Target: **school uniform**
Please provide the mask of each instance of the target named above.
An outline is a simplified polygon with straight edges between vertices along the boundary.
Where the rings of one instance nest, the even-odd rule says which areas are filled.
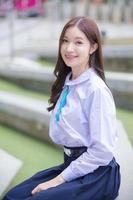
[[[37,173],[29,179],[18,185],[6,194],[4,200],[82,200],[114,200],[118,195],[120,183],[120,168],[114,157],[113,152],[114,146],[118,138],[116,124],[116,110],[112,94],[111,92],[104,82],[97,74],[93,68],[89,68],[74,80],[70,80],[71,72],[67,75],[63,90],[58,100],[54,109],[51,114],[50,123],[49,134],[52,140],[57,144],[61,145],[64,150],[64,163],[62,164]],[[31,195],[31,191],[39,184],[55,177],[60,174],[61,174],[66,182],[60,185],[40,192],[34,195]]]

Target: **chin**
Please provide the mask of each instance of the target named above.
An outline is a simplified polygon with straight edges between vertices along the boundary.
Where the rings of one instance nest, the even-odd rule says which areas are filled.
[[[69,62],[65,62],[65,64],[69,67],[73,68],[77,67],[77,64],[76,64]]]

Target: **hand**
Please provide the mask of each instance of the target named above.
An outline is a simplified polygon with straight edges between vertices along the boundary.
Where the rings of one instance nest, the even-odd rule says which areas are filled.
[[[61,175],[59,175],[53,179],[51,179],[51,180],[40,184],[36,187],[33,189],[31,193],[33,194],[31,195],[34,195],[39,192],[43,190],[45,190],[52,187],[55,187],[65,182],[65,181]]]

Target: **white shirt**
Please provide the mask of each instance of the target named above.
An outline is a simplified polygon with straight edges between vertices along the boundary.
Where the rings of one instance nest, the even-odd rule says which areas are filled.
[[[55,115],[57,113],[62,95],[61,94],[52,113],[50,121],[50,125],[49,134],[52,140],[56,143],[61,145],[70,147],[85,146],[87,147],[87,151],[85,152],[75,160],[70,163],[70,164],[62,173],[63,178],[67,181],[70,181],[74,179],[92,172],[100,166],[106,165],[112,160],[113,156],[113,149],[116,139],[117,141],[116,116],[116,110],[112,94],[111,92],[102,79],[98,76],[93,68],[88,69],[74,80],[70,80],[71,72],[67,75],[66,80],[64,86],[69,86],[69,92],[67,98],[66,105],[62,108],[59,121],[56,120]]]

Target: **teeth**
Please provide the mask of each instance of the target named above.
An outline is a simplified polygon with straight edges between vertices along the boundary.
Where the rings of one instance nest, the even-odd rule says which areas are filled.
[[[77,56],[66,56],[66,57],[72,59],[70,58],[75,58]]]

